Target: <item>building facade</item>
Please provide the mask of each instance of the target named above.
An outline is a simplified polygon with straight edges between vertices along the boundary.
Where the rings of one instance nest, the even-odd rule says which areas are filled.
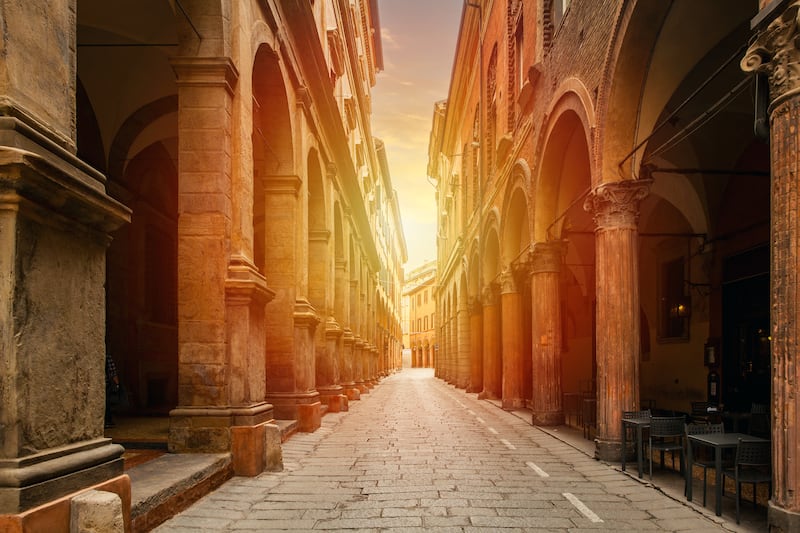
[[[530,406],[534,425],[563,424],[565,392],[596,398],[596,455],[614,461],[621,456],[621,413],[643,407],[689,413],[691,401],[702,401],[736,412],[765,404],[770,413],[774,481],[768,519],[773,532],[800,529],[797,460],[800,449],[797,391],[798,243],[797,168],[798,82],[795,73],[798,1],[756,1],[483,0],[464,4],[448,99],[435,105],[429,155],[429,175],[436,180],[439,211],[437,328],[440,341],[437,375],[484,397],[500,399],[505,407]]]
[[[122,467],[122,448],[104,437],[104,353],[109,352],[129,393],[131,414],[169,416],[169,451],[231,453],[232,473],[254,476],[270,466],[275,419],[297,419],[301,431],[315,431],[324,412],[340,410],[400,364],[401,338],[400,309],[405,245],[383,145],[371,135],[370,93],[383,60],[376,0],[249,1],[163,0],[117,3],[82,0],[0,1],[3,34],[0,40],[0,282],[2,286],[0,401],[0,530],[26,530],[32,509],[54,523],[64,519],[64,500],[90,486],[120,494],[124,509],[130,510],[130,482]]]
[[[430,261],[408,272],[404,292],[408,314],[408,321],[406,325],[405,344],[411,351],[411,368],[434,368],[436,363],[436,356],[438,345],[436,334],[436,261]]]

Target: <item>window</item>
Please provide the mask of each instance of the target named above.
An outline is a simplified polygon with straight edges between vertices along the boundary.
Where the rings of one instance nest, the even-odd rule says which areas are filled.
[[[524,26],[522,17],[520,17],[515,34],[515,63],[517,86],[519,89],[523,86],[525,79],[523,55],[524,49],[524,32],[523,30]]]
[[[426,289],[424,292],[424,303],[427,304],[428,302],[428,292]]]
[[[689,335],[689,320],[691,303],[685,293],[685,271],[686,265],[684,257],[662,262],[660,270],[660,298],[659,337],[664,340],[687,339]]]
[[[551,0],[552,4],[551,11],[551,18],[554,28],[558,28],[560,23],[570,4],[570,0]]]
[[[426,315],[424,318],[424,330],[427,331],[428,329],[428,318]]]

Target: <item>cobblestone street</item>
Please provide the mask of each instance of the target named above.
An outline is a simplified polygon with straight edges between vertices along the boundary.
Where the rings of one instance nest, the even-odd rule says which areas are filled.
[[[210,531],[341,530],[380,531],[579,531],[601,529],[617,531],[726,531],[733,525],[716,521],[649,485],[633,478],[538,429],[514,415],[441,382],[427,369],[408,369],[387,378],[360,401],[352,402],[350,412],[326,415],[318,432],[295,434],[283,446],[285,471],[249,478],[237,477],[155,530],[161,533]]]

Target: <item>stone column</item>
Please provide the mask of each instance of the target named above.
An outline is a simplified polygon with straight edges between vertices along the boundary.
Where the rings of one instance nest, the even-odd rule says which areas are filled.
[[[535,244],[530,256],[532,311],[532,322],[531,326],[533,383],[532,421],[533,425],[551,426],[564,424],[562,400],[561,375],[561,351],[562,347],[561,328],[561,314],[559,292],[559,278],[563,245],[559,242],[541,242]]]
[[[342,371],[342,384],[345,394],[350,401],[360,400],[360,392],[355,382],[354,373],[354,350],[355,338],[352,332],[349,328],[344,328],[342,336],[342,358],[343,362]]]
[[[69,518],[59,511],[49,516],[60,498],[95,485],[120,495],[130,508],[130,479],[123,473],[122,448],[103,436],[105,381],[105,268],[109,234],[130,220],[130,211],[106,194],[106,178],[75,156],[75,3],[70,1],[31,0],[26,2],[0,1],[3,33],[0,49],[0,251],[0,495],[0,531],[22,531],[23,519],[51,530],[69,530]],[[39,31],[47,27],[47,38]]]
[[[361,394],[369,393],[369,389],[364,380],[364,353],[366,344],[360,336],[356,336],[354,341],[353,348],[354,346],[353,354],[354,366],[353,364],[355,386]]]
[[[800,2],[795,0],[787,2],[773,2],[763,8],[755,20],[756,38],[741,62],[743,70],[766,76],[769,86],[769,104],[767,112],[770,125],[771,169],[771,351],[772,379],[771,420],[772,435],[773,489],[769,502],[768,523],[771,532],[787,532],[800,530],[800,431],[797,424],[800,413],[800,391],[797,378],[800,373],[800,355],[798,351],[800,324],[800,277],[797,266],[800,247],[800,211],[797,206],[800,195],[800,155],[797,142],[800,119],[800,77],[797,72],[800,55],[798,47]]]
[[[483,389],[483,358],[482,354],[483,314],[483,307],[479,298],[471,298],[469,305],[469,325],[470,345],[469,349],[470,365],[470,381],[466,392],[475,393],[480,393]]]
[[[324,354],[317,357],[317,374],[316,387],[322,401],[328,408],[328,412],[339,412],[348,410],[348,401],[341,383],[342,377],[340,363],[342,356],[341,342],[343,330],[331,315],[326,322],[324,331],[325,345]]]
[[[265,245],[266,262],[266,276],[277,295],[267,308],[267,400],[273,404],[275,417],[279,419],[297,419],[302,431],[312,431],[319,426],[321,404],[314,384],[315,370],[313,333],[319,320],[315,310],[306,299],[298,297],[297,290],[300,274],[305,266],[298,256],[297,237],[308,233],[298,229],[302,224],[299,201],[302,182],[299,176],[281,176],[273,175],[262,178],[265,197],[265,224],[271,230],[267,232],[269,242]]]
[[[484,288],[483,295],[483,334],[482,338],[483,358],[483,390],[479,395],[479,399],[500,399],[502,395],[502,387],[501,378],[502,374],[501,357],[501,344],[500,335],[501,325],[498,287],[493,283]]]
[[[592,191],[585,201],[584,208],[593,213],[595,221],[597,306],[596,325],[597,389],[597,419],[596,456],[602,460],[620,461],[621,441],[621,429],[620,418],[623,410],[635,410],[639,403],[640,302],[639,297],[638,226],[639,203],[649,192],[650,180],[625,180],[601,185]]]
[[[508,267],[501,275],[500,281],[502,317],[501,333],[502,357],[502,405],[504,409],[516,409],[525,407],[525,401],[523,391],[522,328],[522,304],[513,271]]]
[[[458,326],[458,360],[456,376],[456,386],[465,390],[469,385],[470,381],[470,315],[467,301],[460,299],[457,316]]]

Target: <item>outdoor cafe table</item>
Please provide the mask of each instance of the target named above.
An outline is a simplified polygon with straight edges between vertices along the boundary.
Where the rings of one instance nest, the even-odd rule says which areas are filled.
[[[710,434],[692,434],[688,435],[688,439],[692,442],[698,444],[713,447],[715,456],[715,479],[716,483],[715,492],[716,497],[715,512],[717,516],[721,516],[722,504],[723,475],[722,472],[722,453],[724,449],[736,449],[739,439],[758,441],[765,441],[765,439],[746,434],[738,433],[712,433]],[[686,472],[687,477],[687,490],[686,494],[688,501],[692,501],[692,473],[694,460],[688,464]],[[693,459],[693,454],[686,454],[691,455]]]
[[[650,427],[650,417],[632,418],[628,418],[622,417],[622,451],[621,468],[624,472],[626,468],[626,451],[627,429],[631,428],[635,429],[636,435],[636,447],[638,470],[639,478],[643,477],[642,437],[643,429]]]

